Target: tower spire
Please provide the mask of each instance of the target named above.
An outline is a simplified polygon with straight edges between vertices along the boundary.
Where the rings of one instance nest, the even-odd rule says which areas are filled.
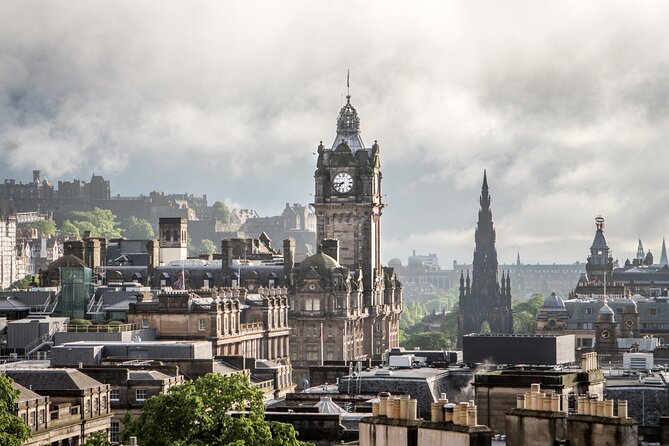
[[[480,204],[482,209],[488,209],[490,206],[490,198],[488,185],[487,180],[487,173],[485,169],[484,171],[484,175],[483,179],[482,190],[480,198]]]
[[[666,244],[665,243],[665,238],[663,237],[662,247],[661,249],[660,266],[662,266],[669,265],[669,260],[667,256]]]

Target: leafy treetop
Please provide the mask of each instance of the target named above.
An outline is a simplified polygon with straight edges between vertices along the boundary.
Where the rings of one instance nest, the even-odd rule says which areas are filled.
[[[125,442],[131,436],[137,436],[139,444],[145,446],[236,445],[259,446],[302,446],[307,444],[297,440],[297,434],[292,425],[264,421],[264,408],[262,391],[250,385],[247,375],[240,374],[225,376],[215,373],[210,373],[196,380],[174,386],[168,393],[151,397],[145,404],[139,416],[133,419],[126,415],[122,437]],[[243,415],[231,416],[229,411],[246,411]]]

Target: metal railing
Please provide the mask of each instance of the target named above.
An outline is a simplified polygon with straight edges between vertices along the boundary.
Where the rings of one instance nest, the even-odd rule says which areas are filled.
[[[122,324],[114,325],[102,324],[88,325],[68,324],[64,324],[64,331],[68,332],[87,333],[114,333],[132,331],[141,329],[141,324]]]
[[[24,356],[27,357],[37,350],[46,343],[50,342],[55,334],[59,330],[61,326],[58,324],[54,324],[50,329],[48,333],[43,334],[27,345],[24,350]]]

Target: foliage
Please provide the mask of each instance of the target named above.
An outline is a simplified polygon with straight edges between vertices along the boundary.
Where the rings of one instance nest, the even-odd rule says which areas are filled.
[[[446,316],[444,322],[442,323],[441,330],[448,338],[453,346],[457,345],[458,327],[459,305],[456,304],[452,309]]]
[[[89,436],[86,440],[81,446],[111,446],[111,442],[109,440],[107,433],[102,431],[99,431]]]
[[[400,328],[407,332],[411,332],[413,327],[420,323],[423,317],[427,315],[427,311],[424,305],[420,303],[413,301],[405,302],[404,310],[401,315],[400,320]]]
[[[432,350],[451,349],[455,347],[455,345],[444,332],[425,332],[416,334],[410,335],[403,345],[405,348],[410,349],[418,348],[428,350]]]
[[[481,334],[491,334],[491,328],[489,322],[486,320],[482,322],[479,332]]]
[[[92,325],[92,322],[88,320],[82,319],[72,319],[69,321],[69,325],[85,325],[87,326]]]
[[[122,438],[125,442],[131,436],[137,436],[139,445],[150,446],[228,445],[233,444],[253,446],[297,446],[306,444],[296,439],[297,434],[291,425],[276,423],[269,423],[264,420],[264,408],[262,391],[250,385],[247,375],[240,374],[225,376],[215,373],[210,373],[194,381],[190,381],[173,387],[168,393],[155,396],[147,400],[139,416],[133,419],[129,417],[125,418]],[[235,417],[228,415],[229,411],[248,411],[246,415]]]
[[[19,395],[18,390],[13,388],[11,379],[2,373],[0,373],[0,446],[22,446],[26,440],[30,437],[30,432],[27,425],[18,417],[14,413],[15,405]]]
[[[203,239],[200,244],[199,249],[199,253],[201,254],[205,254],[210,255],[215,253],[218,251],[216,245],[211,240],[207,239]]]
[[[513,329],[515,334],[535,334],[536,328],[536,322],[535,316],[526,311],[523,311],[519,313],[514,313],[513,318]]]
[[[536,326],[536,317],[543,305],[544,301],[544,296],[540,293],[534,293],[528,301],[515,300],[512,304],[514,333],[519,334],[535,334]]]
[[[39,275],[26,275],[26,276],[10,284],[9,289],[23,289],[27,288],[31,286],[39,286]]]
[[[71,237],[77,239],[81,239],[80,233],[78,227],[73,224],[70,220],[66,219],[61,225],[60,230],[61,235],[65,237]]]
[[[148,220],[138,218],[134,216],[130,216],[121,223],[120,228],[124,231],[123,235],[128,239],[133,240],[140,240],[153,239],[156,237],[154,229]]]
[[[536,317],[542,307],[544,302],[544,298],[543,294],[539,293],[534,293],[528,301],[524,301],[517,299],[512,303],[512,309],[516,312],[527,312],[534,317]]]
[[[50,220],[40,220],[28,223],[24,227],[28,229],[33,229],[37,231],[40,236],[47,236],[47,237],[55,235],[56,231],[56,226],[54,221],[49,219]]]
[[[225,203],[217,201],[213,204],[212,209],[214,219],[223,221],[225,223],[229,223],[231,216],[231,211]]]
[[[71,225],[75,226],[78,230],[81,237],[85,231],[90,231],[91,236],[111,238],[117,238],[121,237],[121,233],[119,229],[114,226],[116,216],[109,210],[96,208],[92,211],[72,211],[66,214],[66,219],[64,223],[69,221]],[[61,225],[61,232],[63,232],[63,228]]]

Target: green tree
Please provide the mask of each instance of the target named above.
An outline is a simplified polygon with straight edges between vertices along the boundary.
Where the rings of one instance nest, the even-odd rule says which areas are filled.
[[[217,201],[213,204],[212,209],[213,215],[216,220],[220,220],[226,223],[230,223],[231,211],[225,203]]]
[[[458,328],[459,306],[458,304],[455,304],[450,312],[446,313],[445,319],[440,328],[442,332],[446,335],[452,345],[454,346],[457,344]]]
[[[12,289],[16,288],[17,289],[23,289],[27,288],[31,286],[39,286],[39,275],[27,275],[22,278],[10,284],[9,288]]]
[[[120,228],[124,231],[123,235],[128,239],[133,240],[138,240],[153,239],[156,237],[155,232],[150,222],[144,219],[139,219],[135,216],[131,216],[124,220],[120,226]]]
[[[512,309],[516,312],[526,312],[530,314],[535,318],[543,306],[544,300],[543,294],[539,293],[534,293],[527,301],[523,301],[519,299],[514,300],[512,304]]]
[[[81,236],[86,231],[90,231],[92,236],[96,236],[110,238],[117,238],[121,237],[121,233],[119,229],[114,226],[116,216],[109,210],[96,208],[92,211],[73,211],[66,214],[66,218],[78,229]]]
[[[50,220],[40,220],[29,223],[24,226],[28,229],[33,229],[37,231],[40,236],[50,237],[56,234],[56,226],[54,221],[49,219]]]
[[[479,332],[481,333],[479,334],[491,334],[491,328],[489,323],[487,320],[482,322]]]
[[[513,328],[515,334],[535,334],[536,328],[536,317],[530,313],[526,311],[519,312],[514,312],[513,317]]]
[[[445,333],[439,332],[424,332],[410,335],[403,345],[405,348],[410,349],[418,348],[428,350],[433,350],[450,349],[454,347],[454,345]]]
[[[12,380],[3,373],[0,373],[0,446],[22,446],[26,440],[30,437],[30,432],[27,425],[18,417],[14,415],[15,405],[18,399],[19,391],[12,386]]]
[[[60,232],[62,236],[68,237],[72,237],[76,239],[80,239],[81,238],[79,230],[70,220],[66,219],[61,225]]]
[[[200,244],[199,249],[199,253],[201,254],[205,254],[209,255],[213,254],[217,252],[217,248],[215,244],[211,240],[207,239],[203,239]]]
[[[93,434],[88,437],[82,444],[82,446],[111,446],[111,443],[106,432],[101,431]]]
[[[260,390],[250,385],[248,377],[242,374],[227,376],[215,373],[210,373],[194,381],[190,381],[173,387],[168,393],[155,396],[146,401],[139,416],[133,419],[126,416],[122,438],[125,442],[131,436],[137,436],[139,444],[146,446],[234,445],[261,446],[301,446],[307,444],[297,440],[297,434],[291,425],[265,422],[263,396]],[[230,411],[243,411],[244,415],[234,417],[229,414]]]

